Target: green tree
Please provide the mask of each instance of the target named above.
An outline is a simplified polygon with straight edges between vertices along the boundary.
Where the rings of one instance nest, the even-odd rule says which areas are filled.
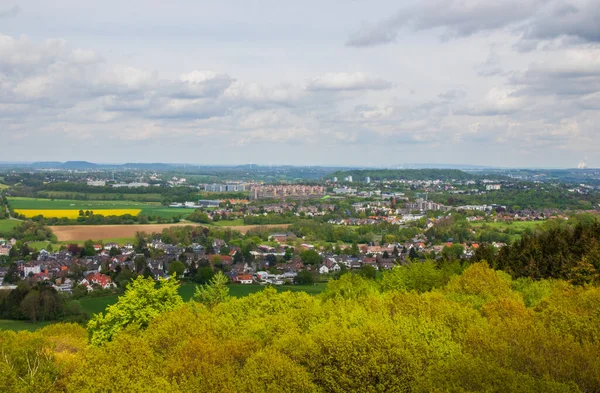
[[[4,277],[3,281],[8,284],[13,284],[17,283],[20,279],[20,274],[17,266],[15,263],[11,263],[9,266],[7,271]]]
[[[223,273],[219,271],[211,279],[209,283],[196,287],[195,294],[194,292],[193,300],[204,304],[210,307],[229,299],[229,288],[227,287],[228,279]]]
[[[202,266],[204,267],[199,267],[196,274],[193,280],[200,284],[205,284],[209,282],[215,274],[213,268],[209,266]]]
[[[186,267],[185,264],[180,261],[177,260],[170,263],[168,269],[168,274],[171,276],[179,277],[183,276]]]
[[[301,270],[303,271],[298,272],[296,278],[295,276],[294,281],[296,284],[303,285],[309,285],[313,283],[314,283],[314,277],[312,272],[305,270]]]
[[[362,276],[368,279],[376,279],[377,274],[377,270],[372,266],[370,265],[363,265],[358,273]]]
[[[146,260],[145,256],[141,255],[137,255],[134,259],[134,267],[136,272],[141,274],[148,266],[147,260]]]
[[[316,251],[311,249],[307,250],[305,250],[301,252],[300,256],[304,264],[317,265],[318,265],[322,262],[322,258],[320,254]]]
[[[95,314],[88,323],[88,328],[90,343],[94,345],[99,345],[112,339],[115,334],[128,327],[143,329],[148,326],[151,320],[162,313],[173,309],[184,303],[178,292],[178,284],[174,277],[168,280],[159,280],[158,289],[153,279],[139,276],[127,288],[124,294],[120,296],[115,304],[108,306],[105,313]]]

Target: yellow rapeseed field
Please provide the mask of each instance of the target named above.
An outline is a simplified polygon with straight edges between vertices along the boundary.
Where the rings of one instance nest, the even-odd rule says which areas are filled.
[[[28,218],[41,215],[47,218],[62,218],[75,219],[79,217],[79,210],[75,210],[71,209],[67,210],[38,209],[15,209],[15,212]],[[141,209],[97,209],[91,210],[95,215],[112,216],[120,216],[128,214],[134,216],[138,215],[141,211]]]

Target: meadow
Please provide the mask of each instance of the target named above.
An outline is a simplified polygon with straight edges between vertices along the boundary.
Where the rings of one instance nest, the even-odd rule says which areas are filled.
[[[151,202],[160,203],[162,200],[162,195],[157,193],[145,194],[119,194],[97,193],[69,192],[70,191],[44,191],[37,194],[45,198],[62,199],[75,199],[84,198],[87,200],[95,200],[112,201],[117,200],[124,201],[125,197],[128,201],[145,202]]]
[[[21,221],[17,220],[5,219],[1,220],[0,221],[0,234],[7,234],[11,232],[13,228],[21,224]]]
[[[96,212],[101,215],[100,210],[131,209],[137,210],[139,214],[150,216],[156,216],[168,219],[178,216],[184,217],[192,213],[192,209],[166,207],[158,203],[148,203],[132,201],[116,200],[107,201],[105,200],[81,200],[59,199],[29,198],[23,197],[8,197],[10,207],[16,211],[24,209],[30,210],[73,210],[77,216],[80,210],[88,210]]]

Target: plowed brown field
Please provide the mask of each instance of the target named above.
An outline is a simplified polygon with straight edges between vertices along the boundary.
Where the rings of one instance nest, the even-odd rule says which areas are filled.
[[[160,232],[165,228],[176,226],[186,226],[190,225],[197,226],[201,225],[193,223],[179,223],[177,224],[158,224],[136,225],[77,225],[55,226],[50,227],[59,240],[57,241],[78,241],[91,239],[96,240],[133,237],[135,236],[136,232],[145,232],[147,233]],[[282,224],[280,225],[258,225],[230,226],[214,227],[220,229],[224,229],[228,228],[245,234],[247,231],[258,227],[279,228],[283,230],[289,226],[289,224]]]

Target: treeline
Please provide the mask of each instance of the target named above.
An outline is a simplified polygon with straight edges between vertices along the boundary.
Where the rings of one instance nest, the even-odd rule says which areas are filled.
[[[51,230],[51,229],[43,225],[42,223],[33,221],[23,221],[21,224],[13,228],[9,235],[23,242],[36,241],[57,241],[56,237]]]
[[[563,224],[556,222],[542,230],[524,234],[521,239],[501,249],[497,256],[486,256],[495,268],[501,269],[509,273],[514,277],[529,277],[534,279],[549,278],[570,280],[574,283],[580,284],[600,282],[600,222],[596,219],[589,217],[589,221],[581,221],[574,225]]]
[[[61,295],[49,284],[43,282],[37,283],[30,283],[26,281],[21,281],[16,289],[8,290],[0,290],[0,319],[21,320],[28,320],[34,323],[38,321],[62,321],[83,322],[87,320],[87,315],[82,310],[78,301],[71,300],[65,295]]]
[[[43,225],[51,226],[56,225],[70,225],[74,224],[81,225],[120,225],[143,224],[147,224],[151,222],[162,223],[178,223],[181,219],[185,218],[185,215],[178,215],[168,218],[164,218],[160,216],[148,215],[140,214],[135,216],[130,214],[105,216],[101,214],[95,214],[92,209],[91,211],[86,211],[76,219],[71,219],[64,217],[60,218],[52,217],[44,217],[43,215],[39,215],[29,218],[34,222]],[[17,217],[25,218],[18,214],[14,214]]]
[[[592,286],[575,287],[562,280],[534,281],[524,278],[514,280],[482,263],[471,266],[463,271],[442,270],[430,264],[415,264],[385,273],[380,283],[350,273],[330,282],[325,293],[314,297],[302,292],[278,292],[271,288],[243,298],[230,297],[219,273],[209,284],[198,289],[191,303],[182,303],[172,279],[156,288],[154,282],[138,278],[104,315],[94,317],[87,329],[71,324],[57,324],[33,333],[0,332],[1,370],[0,391],[89,392],[112,391],[126,392],[434,392],[600,392],[600,314],[596,311],[600,300],[600,288]],[[35,373],[28,372],[31,364],[38,365]]]
[[[284,224],[288,224],[296,222],[302,220],[291,212],[286,212],[282,214],[273,214],[261,215],[251,216],[253,215],[244,216],[244,225],[261,225]]]
[[[431,199],[436,202],[445,204],[451,206],[493,204],[504,206],[511,211],[518,211],[524,209],[567,209],[582,210],[593,209],[600,201],[600,196],[596,191],[586,195],[572,193],[568,191],[566,187],[554,186],[547,184],[535,184],[531,183],[529,189],[517,188],[502,188],[501,190],[475,195],[447,194],[431,194]]]
[[[451,169],[401,169],[397,170],[385,169],[372,169],[368,170],[361,170],[339,171],[333,173],[327,176],[327,179],[331,179],[336,176],[341,183],[345,177],[352,176],[354,182],[363,182],[366,177],[370,177],[371,181],[392,180],[469,180],[479,178],[476,176],[459,170]]]

